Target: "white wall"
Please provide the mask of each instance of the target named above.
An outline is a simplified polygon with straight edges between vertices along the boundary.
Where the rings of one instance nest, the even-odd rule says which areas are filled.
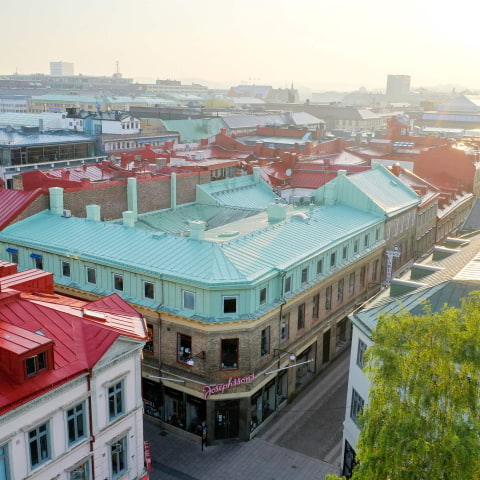
[[[112,121],[106,120],[102,121],[102,134],[114,134],[125,135],[138,134],[140,131],[140,120],[133,117],[128,117],[120,121]]]

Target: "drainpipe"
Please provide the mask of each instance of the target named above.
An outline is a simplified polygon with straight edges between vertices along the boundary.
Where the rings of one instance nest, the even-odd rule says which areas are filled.
[[[89,368],[87,378],[88,402],[89,424],[90,442],[91,462],[91,469],[92,473],[91,478],[95,478],[95,472],[94,451],[95,437],[93,434],[93,413],[91,393],[91,387],[92,369]]]

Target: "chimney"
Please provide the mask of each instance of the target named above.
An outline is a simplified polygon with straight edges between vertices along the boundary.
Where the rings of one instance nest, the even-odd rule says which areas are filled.
[[[138,213],[137,194],[137,179],[134,177],[129,177],[127,180],[127,199],[128,211],[134,212],[135,221]]]
[[[256,156],[261,156],[261,154],[263,146],[263,142],[259,141],[257,141],[255,145],[255,149],[254,152]]]
[[[176,201],[177,197],[176,184],[176,173],[172,173],[171,176],[171,183],[170,187],[171,199],[171,209],[176,209],[177,204]]]
[[[259,167],[253,167],[253,179],[255,183],[258,183],[260,180],[260,176],[261,168]]]
[[[62,215],[63,213],[64,207],[63,188],[59,187],[50,187],[49,190],[50,204],[50,208],[51,212],[55,214]]]
[[[313,152],[313,142],[311,141],[307,141],[305,144],[305,152],[307,155],[311,155]]]
[[[208,139],[206,138],[201,138],[200,141],[200,146],[208,146]]]
[[[135,224],[135,213],[132,211],[124,211],[123,213],[122,211],[123,223],[124,226],[133,228]]]
[[[101,220],[100,213],[100,207],[101,206],[92,204],[86,206],[86,215],[87,219],[96,221],[100,221]]]
[[[194,220],[193,221],[189,221],[190,233],[190,238],[192,239],[199,240],[203,240],[205,236],[206,221]]]
[[[394,175],[398,177],[400,177],[399,176],[401,172],[401,168],[400,163],[399,164],[398,162],[393,165],[392,164],[391,170]]]
[[[225,135],[227,135],[227,129],[225,128],[221,128],[220,130],[220,134]]]
[[[272,203],[267,206],[267,210],[268,218],[269,223],[275,223],[286,220],[287,206],[286,204],[276,203]]]

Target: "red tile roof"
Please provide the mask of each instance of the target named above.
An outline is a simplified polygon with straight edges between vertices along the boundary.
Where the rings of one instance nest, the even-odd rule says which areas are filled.
[[[42,194],[42,190],[38,189],[30,191],[17,190],[13,190],[0,188],[0,231],[8,225],[19,215],[37,198]]]

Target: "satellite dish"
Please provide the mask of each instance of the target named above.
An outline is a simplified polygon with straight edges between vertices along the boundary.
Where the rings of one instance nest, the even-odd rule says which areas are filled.
[[[286,173],[286,176],[290,177],[292,174],[292,170],[289,168],[288,168],[285,173]]]

